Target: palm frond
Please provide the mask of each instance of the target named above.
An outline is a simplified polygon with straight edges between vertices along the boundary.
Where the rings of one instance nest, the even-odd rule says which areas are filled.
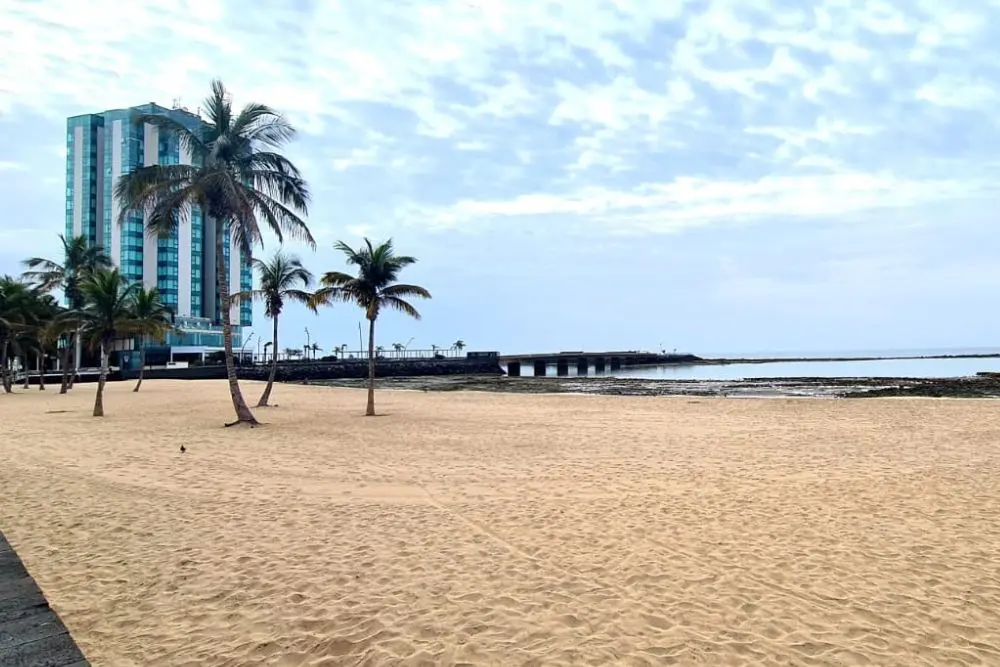
[[[265,298],[265,293],[261,290],[245,290],[230,294],[230,302],[232,305],[236,305],[244,301],[260,300]]]
[[[384,288],[381,292],[383,296],[404,298],[409,297],[415,297],[427,299],[432,298],[431,294],[425,288],[415,285],[397,283]]]
[[[285,290],[285,297],[290,300],[303,304],[308,305],[313,297],[313,293],[307,291],[294,289]]]
[[[193,205],[203,206],[204,198],[197,183],[190,183],[171,192],[163,192],[150,211],[146,220],[145,231],[146,235],[156,238],[171,238],[183,222],[190,220]]]
[[[251,103],[244,106],[239,115],[232,122],[231,131],[244,137],[249,141],[258,143],[265,146],[278,147],[287,143],[293,139],[296,133],[294,127],[278,112],[265,105],[257,103]]]
[[[34,257],[23,260],[23,264],[30,269],[35,271],[47,273],[50,272],[62,272],[64,269],[62,265],[47,259],[38,257]]]
[[[356,281],[355,277],[345,273],[336,271],[331,271],[323,274],[320,279],[320,284],[326,287],[342,287]]]
[[[203,106],[217,135],[227,135],[232,125],[232,106],[229,94],[221,80],[216,79],[211,82],[211,94],[204,99]]]
[[[334,245],[334,249],[343,253],[346,257],[346,262],[350,265],[358,266],[365,262],[365,258],[353,248],[344,242],[342,241],[337,241]]]
[[[399,297],[389,296],[384,296],[381,300],[383,306],[402,312],[417,320],[421,320],[421,316],[415,307],[405,300]]]
[[[130,214],[137,213],[152,214],[159,209],[161,215],[164,208],[163,201],[175,197],[178,192],[189,192],[198,173],[198,168],[191,165],[152,165],[138,168],[120,177],[114,187],[114,196],[122,203],[117,222],[119,225],[124,224]]]
[[[254,189],[259,193],[279,203],[287,201],[287,206],[304,215],[308,214],[308,208],[310,197],[307,184],[301,176],[286,174],[276,170],[259,169],[246,172],[247,180],[253,183]]]
[[[79,306],[81,297],[77,286],[94,270],[111,267],[112,263],[100,247],[91,246],[87,237],[83,235],[68,238],[59,234],[63,252],[62,263],[39,257],[28,258],[24,263],[28,270],[24,272],[23,278],[35,283],[41,291],[50,291],[60,287],[72,303]]]
[[[257,190],[248,187],[245,192],[249,201],[253,206],[258,216],[262,218],[281,243],[286,236],[306,242],[311,248],[315,249],[316,245],[305,221],[277,199]]]
[[[331,305],[338,302],[345,303],[350,303],[355,301],[353,294],[339,287],[334,287],[328,286],[317,289],[306,304],[311,310],[316,311],[319,306],[327,305]]]
[[[50,260],[37,257],[25,259],[23,264],[29,269],[22,273],[23,278],[35,283],[42,289],[50,291],[63,285],[66,273],[63,266]]]

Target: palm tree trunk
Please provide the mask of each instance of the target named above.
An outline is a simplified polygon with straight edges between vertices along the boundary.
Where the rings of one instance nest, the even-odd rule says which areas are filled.
[[[69,386],[69,372],[71,347],[73,343],[71,334],[67,338],[66,343],[60,355],[60,366],[62,373],[61,379],[60,394],[66,394]]]
[[[375,383],[375,358],[374,354],[375,332],[375,318],[370,319],[368,350],[368,365],[369,377],[366,416],[375,416],[375,401],[374,397]]]
[[[73,366],[68,381],[68,389],[72,389],[74,385],[82,359],[82,344],[81,327],[78,326],[74,335]]]
[[[24,374],[23,384],[23,388],[26,390],[30,389],[30,384],[29,369],[28,360],[29,358],[26,350],[22,355],[22,361],[21,361]]]
[[[260,425],[247,405],[240,388],[234,362],[233,353],[232,325],[230,314],[230,300],[228,274],[225,259],[223,237],[224,226],[221,220],[217,220],[216,247],[216,258],[218,282],[220,293],[222,327],[223,331],[224,353],[227,376],[231,397],[237,418],[234,422],[226,423],[227,427],[239,424],[247,424],[252,427]]]
[[[12,393],[12,389],[8,367],[8,357],[9,341],[4,341],[2,346],[0,346],[0,384],[2,386],[5,393]]]
[[[37,359],[38,374],[39,388],[40,391],[46,391],[44,376],[45,370],[45,357],[44,353],[40,351],[38,354]]]
[[[141,386],[143,380],[145,364],[145,346],[143,340],[140,344],[140,367],[138,379],[137,383],[132,392],[138,392]]]
[[[103,400],[103,395],[105,387],[106,377],[108,368],[107,357],[105,349],[104,341],[101,341],[100,350],[100,369],[93,413],[94,417],[104,417]]]
[[[266,387],[256,407],[267,407],[269,399],[276,376],[277,362],[277,356],[273,354],[271,367]],[[278,318],[277,313],[273,319],[273,328],[272,349],[278,350]]]

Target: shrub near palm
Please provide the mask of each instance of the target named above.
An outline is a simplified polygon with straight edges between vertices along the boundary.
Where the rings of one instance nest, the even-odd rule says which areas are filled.
[[[399,275],[403,268],[416,263],[416,258],[395,254],[391,238],[376,247],[365,237],[363,246],[355,250],[341,240],[333,246],[344,254],[348,265],[356,268],[356,275],[335,271],[325,273],[320,280],[321,287],[316,291],[311,302],[313,308],[338,302],[352,303],[362,308],[369,323],[368,350],[368,391],[366,416],[375,416],[374,390],[375,386],[375,323],[380,313],[385,309],[396,310],[419,320],[421,315],[407,299],[415,297],[429,299],[432,295],[423,287],[398,282]]]

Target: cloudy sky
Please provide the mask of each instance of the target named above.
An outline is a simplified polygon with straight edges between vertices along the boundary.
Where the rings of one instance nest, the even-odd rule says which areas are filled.
[[[380,323],[379,343],[448,344],[461,337],[474,349],[518,350],[676,348],[697,353],[988,346],[1000,339],[1000,226],[998,103],[1000,4],[997,0],[337,0],[135,0],[125,9],[110,0],[0,0],[0,273],[19,271],[23,256],[55,253],[64,222],[64,132],[66,116],[151,102],[197,107],[213,77],[221,77],[239,102],[263,101],[285,111],[301,132],[289,151],[312,185],[311,227],[321,247],[316,253],[296,249],[315,271],[344,268],[331,243],[393,236],[399,249],[421,259],[404,277],[433,291],[420,323],[389,314]],[[301,343],[307,328],[324,348],[357,340],[358,311],[340,307],[318,316],[291,308],[281,330],[286,343]],[[258,310],[258,330],[269,330]]]

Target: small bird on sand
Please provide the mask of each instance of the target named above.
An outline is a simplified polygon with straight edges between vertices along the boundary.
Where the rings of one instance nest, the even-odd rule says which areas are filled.
[[[184,445],[182,444],[180,447],[180,453],[182,453],[182,454],[186,452],[186,449]]]

